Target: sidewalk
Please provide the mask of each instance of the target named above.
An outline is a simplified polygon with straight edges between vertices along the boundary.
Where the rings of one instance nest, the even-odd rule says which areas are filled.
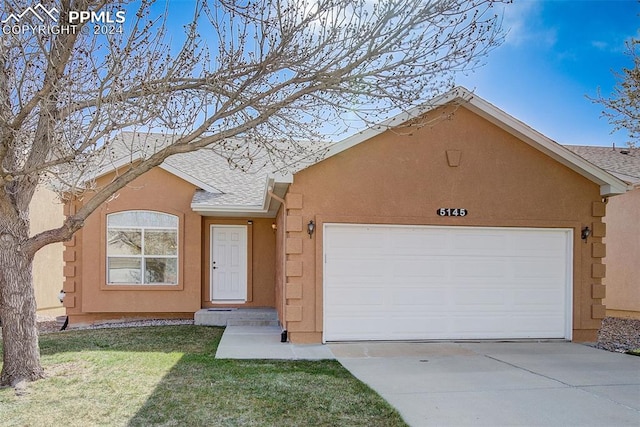
[[[318,360],[335,358],[328,346],[320,344],[296,344],[280,342],[281,335],[281,328],[276,326],[227,326],[218,347],[215,357],[219,359],[274,359],[297,360]]]

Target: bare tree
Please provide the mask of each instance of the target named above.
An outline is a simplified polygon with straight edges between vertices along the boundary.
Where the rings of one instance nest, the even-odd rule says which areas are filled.
[[[183,34],[167,37],[170,17],[148,0],[135,9],[125,1],[87,0],[43,1],[37,14],[25,13],[32,1],[5,0],[0,60],[0,312],[4,347],[1,385],[42,378],[37,335],[31,269],[34,254],[45,245],[70,239],[92,212],[126,184],[163,162],[169,156],[205,148],[216,150],[236,166],[246,168],[256,163],[255,152],[263,153],[262,162],[282,162],[313,148],[308,142],[320,139],[328,123],[342,130],[348,129],[353,118],[366,123],[377,121],[390,112],[413,107],[419,102],[453,87],[455,73],[476,67],[480,58],[501,41],[500,21],[492,0],[244,0],[198,1]],[[37,185],[52,182],[66,195],[91,195],[77,212],[66,219],[63,226],[29,237],[29,204]],[[141,159],[100,189],[86,183],[108,155],[115,137],[122,131],[162,132],[171,143],[156,146],[148,142],[130,150],[142,149]],[[71,26],[65,31],[26,31],[22,24],[41,24],[42,10],[57,18],[57,26]],[[121,21],[114,28],[93,24],[106,16],[104,11]],[[90,11],[93,22],[82,22],[77,11]]]
[[[626,53],[633,62],[632,68],[623,68],[621,73],[614,73],[618,81],[610,97],[603,97],[599,92],[597,98],[589,98],[593,101],[599,103],[605,107],[602,116],[607,118],[609,122],[613,127],[613,132],[624,129],[627,130],[630,140],[628,143],[631,147],[635,146],[640,138],[640,56],[638,52],[640,45],[640,40],[635,38],[626,42]]]

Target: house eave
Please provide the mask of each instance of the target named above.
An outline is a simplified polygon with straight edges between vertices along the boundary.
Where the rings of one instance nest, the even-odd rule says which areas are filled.
[[[245,206],[236,206],[214,207],[207,205],[192,204],[191,209],[198,214],[205,217],[240,217],[263,218],[275,218],[277,211],[274,212],[260,208],[252,208]]]
[[[197,187],[212,193],[221,194],[222,192],[218,189],[182,171],[181,170],[170,165],[164,162],[158,166],[168,172]]]
[[[191,203],[191,209],[195,212],[202,216],[211,217],[241,217],[264,218],[275,218],[280,207],[280,202],[269,195],[269,188],[273,189],[274,194],[283,199],[290,184],[293,180],[293,175],[279,175],[267,177],[263,194],[263,203],[261,206],[257,205],[225,205],[223,206],[204,203]]]

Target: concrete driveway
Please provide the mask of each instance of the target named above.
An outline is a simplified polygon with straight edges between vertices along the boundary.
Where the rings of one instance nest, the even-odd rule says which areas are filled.
[[[345,343],[328,345],[336,358],[358,378],[370,386],[398,410],[410,426],[462,426],[466,425],[509,426],[640,426],[640,357],[608,352],[578,344],[559,342],[536,343],[530,342],[501,343]]]

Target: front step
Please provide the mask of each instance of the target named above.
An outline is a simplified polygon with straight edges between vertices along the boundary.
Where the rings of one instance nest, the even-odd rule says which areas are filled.
[[[202,309],[195,313],[194,318],[195,325],[218,326],[279,326],[276,310],[271,308],[210,308],[206,309]]]

